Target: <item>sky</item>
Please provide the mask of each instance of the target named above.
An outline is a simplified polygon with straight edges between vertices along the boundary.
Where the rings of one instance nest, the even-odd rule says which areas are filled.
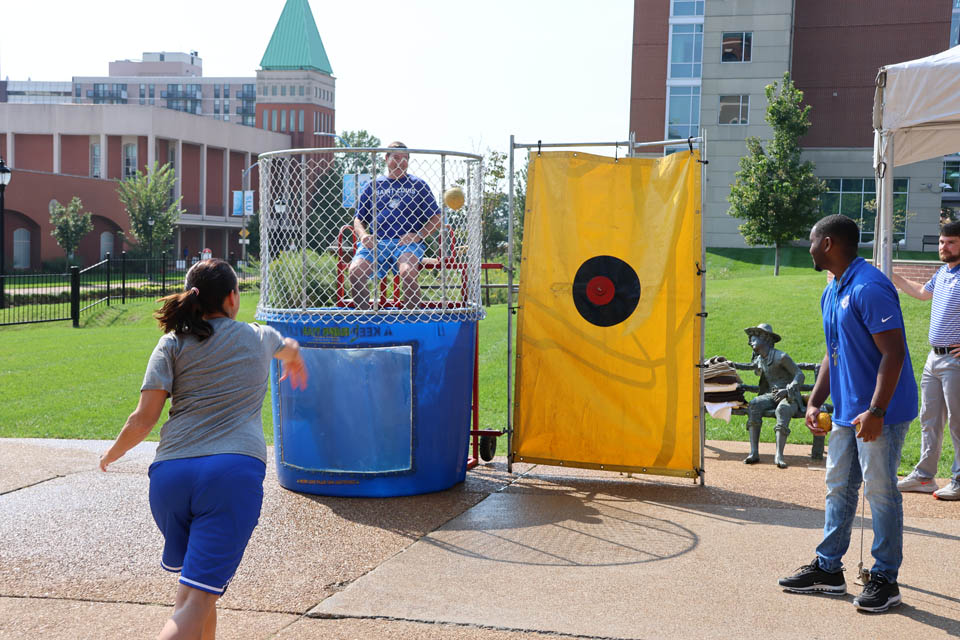
[[[628,135],[633,1],[625,0],[367,0],[363,2],[309,0],[335,78],[337,131],[365,129],[386,143],[397,138],[416,148],[484,153],[488,150],[508,151],[511,133],[519,143],[626,140]],[[107,75],[110,60],[139,59],[144,51],[198,51],[203,61],[203,76],[254,76],[283,7],[285,0],[166,0],[160,4],[142,0],[29,0],[4,3],[0,35],[0,79],[68,81],[74,76]]]

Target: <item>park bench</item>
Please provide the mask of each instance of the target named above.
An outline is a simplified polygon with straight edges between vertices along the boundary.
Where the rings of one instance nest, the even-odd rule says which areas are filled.
[[[825,436],[814,436],[810,458],[817,460],[823,459]],[[815,382],[820,368],[820,363],[796,363],[801,370],[813,373],[812,382]],[[748,371],[752,373],[756,370],[752,363],[730,362],[739,371]],[[809,394],[813,387],[813,383],[801,385],[802,396],[805,402],[808,400]],[[742,391],[757,394],[759,390],[758,385],[751,385],[743,384]],[[805,420],[805,406],[793,415],[793,419]],[[747,407],[732,409],[734,415],[747,415]],[[776,418],[774,410],[764,411],[763,418]],[[821,411],[832,413],[833,407],[828,403],[821,406]],[[805,382],[807,378],[805,373]]]
[[[939,235],[922,235],[922,242],[921,251],[925,251],[925,247],[929,244],[938,249],[939,243]]]

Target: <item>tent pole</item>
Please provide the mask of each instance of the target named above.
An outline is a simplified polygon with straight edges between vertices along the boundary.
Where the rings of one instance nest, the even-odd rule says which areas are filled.
[[[890,276],[892,269],[892,250],[893,228],[892,220],[893,214],[893,191],[894,137],[888,133],[885,137],[885,143],[883,147],[883,164],[882,195],[881,204],[879,208],[882,212],[882,241],[880,247],[879,264],[877,265],[885,275]]]
[[[515,142],[514,135],[510,135],[510,144],[508,184],[508,239],[507,274],[508,283],[507,292],[507,369],[506,373],[507,387],[507,472],[512,474],[513,450],[512,446],[513,434],[513,395],[511,369],[513,352],[512,337],[513,291],[513,279],[514,261],[513,257],[514,237],[514,178],[515,168],[514,164]]]

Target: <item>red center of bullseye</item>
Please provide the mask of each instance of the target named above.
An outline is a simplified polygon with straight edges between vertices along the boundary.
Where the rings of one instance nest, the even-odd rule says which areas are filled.
[[[615,287],[612,281],[608,277],[602,276],[595,276],[589,280],[586,289],[586,294],[591,303],[600,306],[608,304],[613,299],[615,292]]]

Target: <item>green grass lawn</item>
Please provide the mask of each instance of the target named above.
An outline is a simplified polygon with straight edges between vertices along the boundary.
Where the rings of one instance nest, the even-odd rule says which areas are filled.
[[[139,301],[100,309],[86,318],[82,330],[71,329],[69,322],[0,328],[0,437],[113,438],[135,406],[146,361],[160,334],[151,316],[155,303]],[[719,354],[737,361],[748,361],[751,354],[743,328],[768,321],[784,340],[777,345],[799,362],[818,362],[825,353],[818,301],[825,282],[825,274],[813,272],[807,251],[799,248],[786,248],[782,255],[781,277],[773,278],[773,250],[709,250],[707,261],[706,357]],[[503,429],[506,425],[506,307],[502,304],[489,307],[487,318],[480,323],[480,415],[482,428]],[[930,305],[904,296],[902,302],[914,371],[918,380],[928,349],[926,339]],[[730,424],[707,417],[707,439],[746,440],[745,417],[734,416]],[[906,474],[919,458],[919,424],[910,427],[900,471]],[[255,292],[242,294],[240,320],[252,321],[257,299]],[[953,457],[952,443],[946,437],[937,475],[947,477]],[[813,439],[800,420],[793,420],[790,443],[810,443]],[[265,437],[273,443],[269,391],[263,411]],[[773,421],[767,419],[761,438],[773,442]],[[506,452],[506,438],[498,438],[498,454]],[[505,280],[505,274],[497,273],[490,281]],[[745,382],[753,383],[751,374],[744,374]],[[157,439],[158,427],[149,438]]]

